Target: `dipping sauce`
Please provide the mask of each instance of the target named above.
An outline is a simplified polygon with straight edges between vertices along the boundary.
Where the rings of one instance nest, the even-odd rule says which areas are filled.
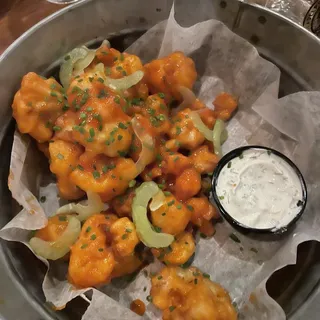
[[[284,159],[268,150],[251,148],[244,151],[241,155],[234,158],[227,163],[221,170],[217,178],[216,191],[220,203],[225,210],[233,219],[246,226],[258,229],[277,229],[288,225],[297,215],[301,210],[303,195],[303,190],[301,182],[297,173]]]

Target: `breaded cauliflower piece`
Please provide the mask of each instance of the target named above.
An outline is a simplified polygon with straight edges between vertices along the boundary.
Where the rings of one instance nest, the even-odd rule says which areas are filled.
[[[20,132],[29,134],[40,143],[42,143],[50,140],[54,132],[60,129],[55,123],[56,119],[64,112],[65,103],[63,97],[63,89],[59,83],[53,78],[45,79],[38,75],[32,72],[30,72],[23,77],[20,89],[15,95],[12,107],[13,109],[13,116],[16,120]]]
[[[154,60],[144,66],[146,74],[145,75],[146,81],[149,88],[152,93],[164,93],[166,101],[170,101],[172,99],[181,100],[181,95],[179,91],[179,87],[182,86],[191,90],[197,77],[197,74],[193,60],[187,57],[181,52],[174,52],[166,57]]]
[[[152,277],[151,297],[154,305],[163,311],[163,320],[179,320],[183,319],[190,320],[237,320],[237,314],[232,304],[228,292],[219,285],[209,280],[209,275],[204,274],[197,269],[193,267],[186,269],[175,267],[165,267],[159,273]]]
[[[71,174],[78,164],[79,158],[83,153],[83,148],[80,146],[73,143],[60,140],[56,140],[49,143],[50,164],[50,168],[51,172],[55,174],[57,178],[57,184],[61,197],[65,199],[71,200],[75,200],[81,198],[85,194],[76,184],[71,181],[70,176]]]

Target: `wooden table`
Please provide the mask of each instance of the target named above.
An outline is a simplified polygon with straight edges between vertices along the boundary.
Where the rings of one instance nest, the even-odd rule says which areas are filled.
[[[16,39],[27,30],[42,19],[63,7],[63,5],[58,5],[50,3],[45,0],[0,0],[0,54]]]

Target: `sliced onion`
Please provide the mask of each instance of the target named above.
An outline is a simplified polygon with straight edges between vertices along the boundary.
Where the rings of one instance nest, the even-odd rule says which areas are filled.
[[[104,205],[99,195],[88,190],[87,195],[88,198],[87,205],[85,205],[78,203],[71,203],[63,206],[59,208],[56,214],[65,214],[76,213],[78,214],[77,219],[80,221],[84,221],[94,214],[99,213],[104,210]]]
[[[124,77],[119,79],[114,79],[107,77],[106,78],[104,83],[112,89],[118,91],[122,91],[126,90],[135,85],[141,81],[144,75],[143,71],[138,70],[130,75]]]
[[[76,48],[67,54],[68,60],[65,59],[61,65],[59,77],[62,85],[66,89],[69,87],[72,76],[76,76],[82,74],[85,68],[87,68],[95,58],[96,51],[105,45],[110,46],[110,41],[104,40],[99,48],[95,50],[88,49],[87,47],[83,46],[79,48]]]
[[[76,48],[69,52],[67,56],[65,57],[68,57],[68,60],[64,60],[61,66],[59,76],[61,83],[66,90],[69,87],[73,72],[74,66],[74,65],[78,60],[83,59],[87,56],[88,52],[88,49],[84,47],[80,47],[82,48]]]
[[[154,197],[161,191],[158,186],[154,181],[142,183],[140,187],[135,190],[135,196],[132,203],[132,213],[133,221],[135,225],[137,233],[140,239],[146,246],[156,248],[160,248],[167,247],[174,241],[174,237],[172,235],[164,233],[157,233],[153,228],[147,216],[147,209],[149,201]]]
[[[166,198],[163,192],[160,190],[152,199],[150,203],[149,207],[151,211],[155,211],[161,207],[165,204]]]
[[[140,140],[142,147],[141,154],[140,152],[139,158],[136,163],[137,175],[138,175],[144,170],[146,166],[152,162],[154,158],[155,143],[154,139],[149,133],[145,132],[145,128],[143,128],[141,124],[136,117],[134,117],[131,122],[133,130],[138,139]]]
[[[51,260],[56,260],[61,258],[67,254],[70,250],[70,248],[77,240],[81,230],[81,225],[80,221],[76,218],[68,215],[68,225],[65,230],[59,238],[55,241],[51,242],[45,241],[39,238],[35,237],[31,238],[30,243],[29,241],[30,246],[35,253],[43,258]]]
[[[199,132],[203,134],[207,140],[212,141],[213,141],[213,135],[212,130],[209,129],[203,122],[198,112],[193,111],[190,113],[190,117],[193,122],[194,126],[199,130]]]
[[[225,124],[223,120],[219,119],[217,119],[213,130],[213,139],[214,151],[217,156],[220,157],[222,156],[222,152],[221,147],[223,139],[224,132],[226,131],[225,128]]]
[[[83,73],[85,68],[87,68],[95,58],[96,50],[91,50],[86,48],[86,47],[82,47],[86,49],[87,49],[87,53],[85,57],[76,61],[73,67],[73,71],[72,75],[75,76],[77,76]]]
[[[175,108],[173,109],[173,113],[176,114],[182,110],[186,108],[191,106],[197,99],[197,98],[193,92],[193,91],[186,87],[182,86],[181,85],[178,89],[178,90],[182,96],[183,100],[181,104]]]

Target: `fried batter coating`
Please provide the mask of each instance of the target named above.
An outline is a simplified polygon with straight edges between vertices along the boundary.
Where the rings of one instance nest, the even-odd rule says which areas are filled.
[[[167,102],[172,99],[181,100],[181,95],[179,91],[179,87],[182,86],[192,90],[197,74],[193,60],[187,57],[181,52],[174,52],[166,57],[154,60],[144,66],[145,68],[145,75],[146,81],[152,93],[165,93]]]
[[[191,211],[182,203],[177,200],[174,196],[170,194],[170,195],[166,196],[166,200],[164,204],[159,208],[151,213],[152,224],[157,227],[161,229],[162,232],[167,233],[174,235],[178,234],[183,232],[190,220],[191,216]]]
[[[111,238],[108,231],[113,223],[117,220],[117,216],[113,215],[96,214],[92,216],[84,223],[78,240],[71,248],[69,267],[68,273],[69,281],[77,287],[84,287],[97,286],[106,283],[110,281],[112,272],[115,264],[115,258],[109,243]]]
[[[151,297],[154,305],[163,311],[163,320],[179,320],[183,319],[190,320],[236,320],[237,316],[236,312],[232,305],[229,295],[219,284],[211,282],[206,274],[202,274],[198,269],[193,267],[186,269],[175,267],[165,267],[159,273],[152,277]]]
[[[217,118],[224,120],[224,121],[229,120],[233,112],[234,112],[238,105],[236,99],[229,94],[227,93],[221,93],[221,94],[217,96],[215,100],[214,99],[213,104],[215,108],[214,110],[216,114]]]
[[[135,247],[139,243],[139,239],[136,232],[135,226],[132,221],[131,221],[126,217],[117,220],[110,228],[110,232],[113,238],[112,246],[114,253],[121,257],[125,257],[133,254]]]
[[[93,157],[86,152],[79,159],[78,164],[70,175],[70,178],[72,182],[83,190],[98,193],[104,202],[108,201],[125,192],[128,187],[131,180],[135,178],[136,174],[136,167],[134,162],[128,158],[109,158],[103,155]]]
[[[196,169],[192,167],[183,171],[177,178],[175,182],[174,189],[175,194],[177,198],[183,201],[185,201],[190,198],[198,194],[201,189],[201,176]]]
[[[76,167],[78,163],[79,159],[83,152],[83,148],[80,146],[73,143],[60,140],[55,140],[49,144],[50,164],[50,168],[51,172],[55,174],[57,178],[57,184],[59,191],[60,195],[65,199],[71,200],[75,200],[81,198],[85,193],[78,187],[76,183],[73,183],[70,177],[71,174]]]
[[[212,173],[216,166],[217,166],[219,159],[214,153],[209,151],[209,149],[207,145],[203,145],[196,149],[192,152],[190,157],[189,157],[197,171],[201,174],[210,173]]]
[[[40,143],[45,142],[50,140],[54,131],[60,128],[55,126],[55,121],[63,112],[64,102],[62,94],[63,90],[60,84],[52,78],[46,79],[32,72],[30,72],[23,77],[20,89],[15,95],[12,107],[13,109],[13,116],[16,120],[20,132],[29,134]]]
[[[202,133],[200,133],[198,129],[196,129],[193,122],[190,117],[191,109],[187,108],[176,114],[172,119],[173,125],[169,132],[170,139],[174,139],[178,142],[180,147],[185,149],[192,150],[200,146],[206,140]]]
[[[174,241],[168,248],[158,249],[153,248],[152,251],[153,255],[159,260],[171,265],[181,265],[187,262],[195,252],[195,243],[192,234],[188,232],[183,232],[176,236]]]

